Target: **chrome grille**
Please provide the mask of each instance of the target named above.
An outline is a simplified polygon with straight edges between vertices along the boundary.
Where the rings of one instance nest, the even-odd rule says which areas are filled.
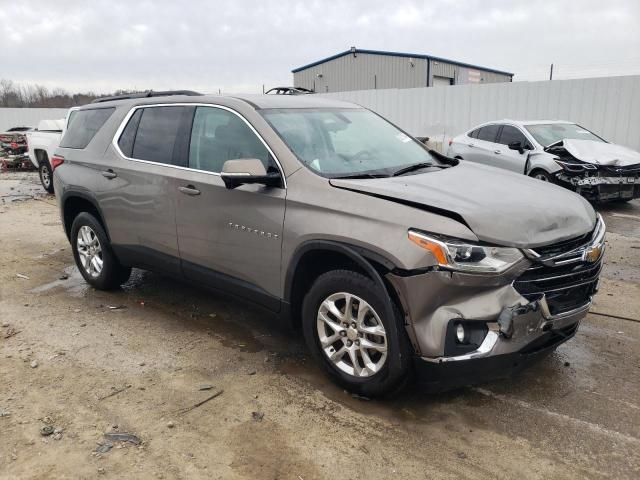
[[[602,253],[596,261],[588,261],[588,252],[594,248],[604,249],[604,224],[599,216],[596,228],[589,234],[548,246],[533,249],[525,252],[533,263],[523,274],[514,281],[514,288],[523,296],[529,300],[534,300],[544,294],[552,314],[562,313],[583,306],[588,303],[597,290],[598,280],[602,267]]]

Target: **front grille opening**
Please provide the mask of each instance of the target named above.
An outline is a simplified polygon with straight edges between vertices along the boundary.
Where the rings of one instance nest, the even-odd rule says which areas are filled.
[[[602,259],[595,263],[589,263],[581,260],[581,254],[577,254],[576,261],[562,265],[544,265],[540,263],[535,263],[520,276],[514,283],[514,288],[522,295],[530,301],[539,298],[541,294],[545,295],[551,314],[556,315],[584,306],[597,291],[598,278],[602,267]],[[555,256],[572,251],[588,243],[593,233],[548,246],[535,249],[535,251],[543,256]]]

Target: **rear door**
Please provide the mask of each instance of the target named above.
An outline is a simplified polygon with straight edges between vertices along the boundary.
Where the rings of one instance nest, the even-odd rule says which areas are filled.
[[[103,167],[101,173],[108,187],[97,194],[117,254],[123,261],[137,266],[158,269],[174,274],[181,273],[175,220],[176,172],[184,159],[178,154],[188,139],[188,126],[193,107],[160,105],[139,107],[131,111],[125,122],[125,126],[116,137],[115,157]]]
[[[502,129],[499,136],[497,148],[495,150],[494,165],[503,168],[519,173],[524,173],[525,165],[528,154],[531,147],[530,143],[520,129],[511,125],[503,125]],[[508,145],[516,142],[520,143],[524,150],[521,154],[520,151],[509,149]]]
[[[494,161],[495,151],[498,147],[497,140],[501,125],[497,124],[489,124],[481,127],[478,132],[471,151],[470,160],[487,165],[496,166]]]
[[[252,158],[260,159],[268,171],[280,171],[272,152],[247,121],[232,109],[220,106],[197,106],[193,120],[189,147],[186,153],[188,168],[179,171],[176,187],[176,218],[180,252],[184,274],[192,280],[248,297],[272,309],[279,309],[280,263],[286,192],[283,178],[283,188],[268,187],[261,185],[243,185],[231,190],[227,188],[219,175],[226,160]]]

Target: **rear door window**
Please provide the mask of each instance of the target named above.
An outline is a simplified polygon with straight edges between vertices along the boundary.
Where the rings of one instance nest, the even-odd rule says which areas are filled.
[[[174,148],[182,124],[185,107],[179,106],[168,106],[164,107],[143,107],[132,149],[131,159],[144,160],[167,164],[174,164]],[[126,137],[123,141],[126,145]]]
[[[189,152],[189,167],[195,169],[217,173],[221,172],[224,164],[227,160],[240,159],[259,159],[264,164],[266,171],[272,171],[276,166],[267,148],[247,124],[237,115],[222,108],[210,107],[197,107],[194,117]]]
[[[80,110],[72,113],[69,120],[68,128],[60,143],[60,148],[85,149],[96,134],[115,110],[115,108],[100,108],[98,109],[92,109]]]
[[[518,142],[524,147],[528,143],[526,138],[522,132],[517,128],[513,126],[509,125],[504,125],[499,137],[498,143],[505,145],[508,145],[512,143]]]
[[[487,125],[480,128],[478,134],[476,138],[489,142],[496,143],[497,136],[501,125],[495,124],[491,125]]]
[[[468,133],[468,136],[472,138],[477,138],[478,134],[480,130],[481,129],[476,129],[471,132]]]

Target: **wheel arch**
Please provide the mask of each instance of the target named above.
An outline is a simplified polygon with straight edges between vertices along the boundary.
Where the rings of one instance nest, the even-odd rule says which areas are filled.
[[[298,247],[293,255],[286,272],[284,288],[284,299],[288,306],[288,316],[292,326],[297,329],[300,325],[302,303],[305,294],[319,275],[335,269],[350,269],[365,275],[381,287],[388,294],[390,302],[386,302],[388,311],[384,313],[390,317],[394,314],[391,303],[394,302],[400,309],[402,307],[392,286],[385,282],[384,275],[395,268],[392,262],[381,255],[361,247],[334,241],[324,240],[314,240],[303,243]]]
[[[86,193],[71,191],[64,194],[61,200],[62,209],[63,225],[67,237],[70,238],[71,228],[74,220],[80,213],[85,212],[93,214],[104,229],[108,239],[111,241],[109,231],[98,203],[93,197]]]
[[[544,152],[540,153],[534,152],[528,155],[525,166],[525,174],[529,176],[534,170],[542,170],[551,175],[563,169],[560,165],[553,160],[554,156]]]

